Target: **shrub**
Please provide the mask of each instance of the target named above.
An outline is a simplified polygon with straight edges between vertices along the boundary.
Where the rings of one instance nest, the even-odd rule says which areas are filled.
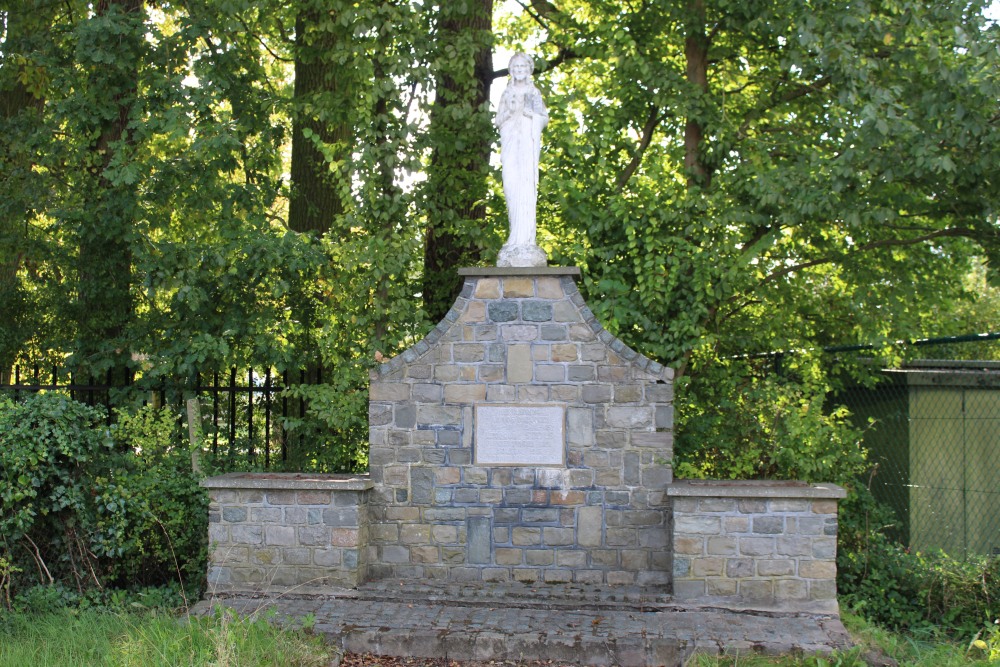
[[[165,411],[145,408],[134,414],[121,413],[116,427],[103,427],[100,413],[57,393],[39,393],[19,403],[0,401],[0,557],[5,563],[4,583],[15,596],[35,583],[60,584],[79,593],[108,586],[160,586],[179,579],[189,584],[201,585],[207,550],[207,498],[191,471],[187,450],[175,417]]]

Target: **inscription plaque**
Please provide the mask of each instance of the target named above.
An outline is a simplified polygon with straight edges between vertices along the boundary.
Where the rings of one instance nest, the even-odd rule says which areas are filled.
[[[564,407],[555,405],[530,406],[498,405],[477,405],[475,412],[475,465],[564,465]]]

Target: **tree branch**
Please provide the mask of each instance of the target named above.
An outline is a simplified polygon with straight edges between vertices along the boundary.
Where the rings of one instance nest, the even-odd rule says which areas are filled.
[[[791,273],[816,266],[834,263],[848,255],[861,253],[876,249],[889,247],[910,246],[937,238],[956,237],[976,238],[980,235],[974,229],[966,228],[949,228],[907,239],[885,239],[861,245],[838,256],[828,256],[790,266],[765,276],[758,284],[759,287]]]
[[[642,130],[640,141],[629,163],[616,180],[616,191],[620,193],[638,168],[641,162],[645,152],[651,142],[657,126],[663,120],[664,116],[661,116],[659,108],[654,105],[650,109],[650,113]]]
[[[785,90],[780,96],[772,95],[769,101],[749,112],[741,125],[737,136],[739,141],[745,138],[753,122],[772,109],[776,107],[825,88],[831,83],[831,76],[826,76],[813,82],[799,85],[793,88]]]

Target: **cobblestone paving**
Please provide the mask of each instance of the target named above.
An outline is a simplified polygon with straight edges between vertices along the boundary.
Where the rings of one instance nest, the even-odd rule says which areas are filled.
[[[300,590],[272,591],[265,595],[248,592],[221,592],[196,606],[195,613],[204,613],[221,604],[245,615],[273,610],[277,620],[295,625],[307,618],[315,631],[324,634],[331,643],[349,652],[461,660],[551,660],[569,664],[603,666],[683,665],[693,652],[825,653],[848,645],[849,637],[836,616],[682,607],[670,604],[669,597],[625,589],[587,589],[579,587],[459,586],[383,583],[367,585],[356,591],[333,590],[305,594]]]

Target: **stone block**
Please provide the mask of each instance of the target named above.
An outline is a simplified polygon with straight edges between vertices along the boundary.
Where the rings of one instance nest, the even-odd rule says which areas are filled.
[[[538,325],[510,324],[505,324],[501,326],[500,333],[502,339],[508,343],[529,342],[537,340],[539,333],[539,329]]]
[[[359,515],[357,507],[340,507],[323,510],[323,523],[328,526],[337,527],[353,527],[358,525],[358,519]]]
[[[626,549],[621,551],[621,567],[626,570],[639,571],[649,570],[650,564],[649,551],[638,549]]]
[[[780,534],[784,532],[784,518],[779,516],[755,516],[752,521],[752,532],[756,534]]]
[[[701,498],[698,503],[698,510],[704,512],[731,512],[735,511],[736,503],[735,499],[725,498]]]
[[[614,403],[639,403],[642,399],[642,387],[638,385],[619,385],[614,387]]]
[[[638,542],[636,529],[630,528],[609,528],[606,529],[606,544],[610,547],[624,547],[637,546]]]
[[[812,557],[819,560],[833,560],[836,558],[837,546],[837,541],[835,537],[817,537],[812,539]]]
[[[744,580],[739,582],[738,595],[746,599],[753,600],[772,600],[774,597],[774,582],[770,580],[751,579],[753,580]]]
[[[837,595],[835,578],[826,580],[817,580],[808,582],[809,590],[808,597],[812,600],[831,600],[836,599]]]
[[[397,429],[411,429],[415,426],[416,420],[416,408],[414,404],[406,403],[406,404],[396,404],[393,414],[393,426]]]
[[[571,341],[589,343],[595,341],[597,338],[594,331],[590,325],[586,323],[571,323],[568,328],[569,336]]]
[[[439,403],[442,399],[443,390],[442,385],[425,383],[421,383],[412,385],[412,400],[419,403]]]
[[[343,565],[343,549],[329,547],[327,548],[319,548],[312,550],[312,556],[313,564],[320,567],[337,567]]]
[[[511,301],[492,301],[487,306],[487,313],[490,321],[499,323],[516,321],[518,317],[518,306],[517,302]]]
[[[724,516],[722,519],[723,530],[726,534],[745,533],[749,532],[750,521],[748,516]]]
[[[435,564],[440,562],[440,558],[439,547],[425,545],[423,546],[413,546],[409,547],[411,561],[414,563]]]
[[[558,278],[543,276],[536,278],[536,293],[538,297],[548,299],[560,299],[565,296],[562,286]]]
[[[746,556],[770,556],[779,553],[776,548],[776,542],[775,538],[769,537],[740,537],[738,540],[740,554]]]
[[[795,565],[794,561],[787,559],[761,559],[757,561],[757,575],[764,577],[778,577],[794,575]]]
[[[300,526],[295,529],[298,539],[297,544],[305,546],[328,546],[331,542],[331,529],[321,525],[314,526]]]
[[[421,425],[432,425],[457,426],[461,424],[462,410],[460,406],[446,406],[418,404],[417,409],[417,422]]]
[[[812,501],[811,511],[816,514],[837,515],[837,500],[819,499]]]
[[[511,566],[522,565],[524,557],[524,550],[516,548],[499,547],[496,549],[495,560],[497,565]]]
[[[330,545],[337,547],[355,547],[360,546],[360,529],[356,528],[333,528],[329,531],[331,536]]]
[[[652,425],[652,418],[651,409],[647,407],[630,407],[612,406],[607,409],[605,420],[607,424],[612,427],[625,428],[631,429],[648,427]]]
[[[399,383],[373,382],[369,389],[369,401],[403,401],[410,400],[410,392],[411,384],[407,383]]]
[[[399,528],[398,524],[392,523],[384,523],[371,526],[370,531],[370,536],[375,542],[384,543],[394,543],[399,541]]]
[[[704,557],[691,559],[691,575],[695,577],[699,577],[722,576],[726,565],[726,559],[711,557]]]
[[[232,506],[222,508],[222,520],[229,523],[241,523],[247,521],[248,515],[247,508],[243,507]]]
[[[544,582],[552,584],[560,584],[573,582],[573,574],[571,570],[567,569],[555,568],[557,569],[548,569],[544,570],[543,574]]]
[[[230,538],[232,543],[237,544],[262,544],[264,535],[263,532],[263,526],[257,525],[233,525],[230,529]]]
[[[520,583],[529,584],[538,582],[540,570],[532,568],[515,568],[513,571],[513,576],[514,580]]]
[[[557,301],[553,303],[553,319],[557,322],[567,323],[580,321],[580,316],[576,308],[570,303],[566,301]]]
[[[836,575],[836,565],[834,561],[830,560],[804,560],[799,562],[798,573],[799,576],[806,579],[835,579]]]
[[[585,408],[569,407],[567,411],[567,443],[575,446],[588,447],[594,445],[594,413],[592,408]],[[604,467],[602,466],[595,466],[586,464],[591,467]]]
[[[754,560],[747,558],[731,558],[725,560],[725,575],[730,578],[735,579],[741,579],[754,576]]]
[[[543,341],[554,341],[552,342],[565,341],[568,339],[567,325],[561,324],[546,323],[541,325],[539,332],[539,339]]]
[[[767,511],[767,503],[765,500],[755,499],[742,499],[737,502],[739,512],[746,514],[765,514]]]
[[[655,413],[654,424],[657,429],[666,429],[673,428],[674,418],[674,411],[672,405],[660,405],[655,408]]]
[[[457,526],[449,525],[433,525],[431,528],[431,534],[434,542],[441,544],[454,544],[458,542],[458,530]]]
[[[462,547],[441,547],[441,559],[443,563],[454,565],[461,565],[465,563],[465,549]]]
[[[623,571],[608,571],[606,578],[608,585],[615,586],[627,586],[632,585],[635,581],[635,573]]]
[[[268,490],[265,494],[267,504],[274,506],[283,506],[295,504],[296,492],[288,490]]]
[[[498,299],[500,296],[500,282],[498,278],[482,277],[477,280],[474,297],[478,299]]]
[[[533,378],[533,364],[531,358],[531,351],[529,345],[510,345],[507,352],[507,382],[513,384],[518,384],[531,382]]]
[[[544,527],[542,530],[543,536],[543,541],[546,546],[565,546],[574,544],[575,536],[575,531],[571,528]]]
[[[537,364],[535,368],[535,379],[539,382],[566,382],[566,366],[559,364]]]
[[[512,531],[512,544],[519,546],[541,546],[542,528],[514,527]]]
[[[550,549],[529,549],[524,551],[525,564],[530,566],[545,567],[551,566],[555,564],[555,555],[558,550]]]
[[[675,515],[674,519],[675,525],[675,533],[680,534],[711,535],[719,535],[721,528],[721,518],[717,516],[681,515]]]
[[[806,582],[799,579],[787,578],[789,579],[779,579],[774,582],[774,590],[775,598],[779,600],[791,600],[795,601],[808,599],[808,586]]]
[[[529,298],[535,296],[534,289],[534,280],[529,277],[504,277],[502,282],[503,296],[504,299],[515,298]]]
[[[468,563],[473,564],[489,564],[491,560],[491,527],[489,517],[470,517],[467,522]]]
[[[398,545],[386,545],[381,547],[381,554],[380,559],[386,563],[410,563],[410,547]]]
[[[725,578],[711,578],[706,580],[706,589],[709,596],[731,597],[737,595],[738,583],[736,580]]]
[[[553,318],[553,308],[551,302],[543,300],[526,300],[521,303],[521,319],[527,322],[550,322]]]
[[[734,555],[738,554],[737,541],[734,537],[726,537],[716,536],[707,538],[706,547],[706,553],[715,556],[725,556]]]

